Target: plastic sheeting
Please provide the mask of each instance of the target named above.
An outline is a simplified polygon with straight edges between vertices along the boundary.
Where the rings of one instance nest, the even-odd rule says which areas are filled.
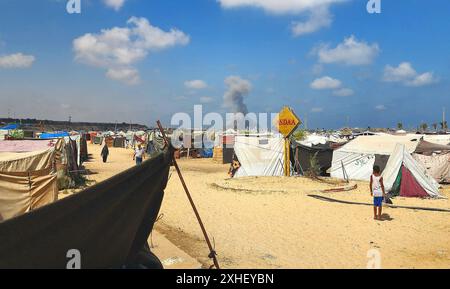
[[[55,156],[55,148],[52,148],[42,151],[23,153],[0,153],[0,221],[8,219],[25,213],[53,202],[57,199],[57,189],[56,174],[54,170]]]
[[[43,133],[40,135],[40,139],[54,139],[68,137],[70,136],[68,132],[59,132],[55,133]]]
[[[399,174],[400,170],[403,166],[409,170],[414,178],[417,182],[427,193],[431,197],[442,197],[439,192],[438,186],[437,182],[430,177],[426,172],[426,169],[415,160],[409,153],[404,145],[399,144],[396,147],[390,158],[382,175],[383,176],[384,184],[386,191],[391,191],[394,185]]]
[[[450,182],[450,153],[446,153],[442,154],[437,154],[430,156],[419,154],[413,154],[413,158],[424,166],[428,174],[432,177],[438,182]]]
[[[163,268],[156,258],[157,264],[151,264],[149,256],[145,256],[144,252],[149,253],[147,241],[159,212],[168,178],[173,151],[167,151],[145,162],[94,186],[57,202],[16,218],[0,223],[0,269],[65,269],[68,264],[67,252],[71,249],[77,249],[81,254],[81,268],[85,269],[138,268]]]
[[[237,136],[235,140],[234,151],[241,165],[234,177],[257,176],[283,176],[284,174],[283,166],[284,160],[284,139],[281,137],[271,137]]]
[[[5,141],[0,143],[0,153],[3,152],[30,152],[34,151],[45,150],[51,147],[54,147],[56,142],[51,140],[50,141],[46,140],[23,140],[25,141],[19,140],[15,141],[11,140],[12,141]]]
[[[0,128],[0,130],[15,130],[19,128],[21,126],[18,124],[10,124],[8,125],[7,125],[3,127]]]
[[[384,135],[376,135],[372,136],[360,136],[345,145],[339,149],[334,151],[333,156],[332,166],[330,170],[330,175],[335,178],[344,179],[344,174],[342,168],[342,163],[350,180],[363,180],[367,181],[373,172],[373,166],[377,164],[381,168],[385,167],[387,161],[385,156],[389,156],[394,150],[397,144],[403,144],[409,153],[413,153],[420,142],[421,136],[413,135],[402,136]]]

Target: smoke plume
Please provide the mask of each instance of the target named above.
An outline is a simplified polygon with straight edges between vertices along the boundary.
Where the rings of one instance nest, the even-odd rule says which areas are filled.
[[[224,95],[224,107],[228,108],[234,113],[240,113],[247,114],[248,110],[247,106],[244,102],[244,97],[250,93],[252,86],[250,82],[238,76],[229,76],[224,81],[227,87],[227,90]]]

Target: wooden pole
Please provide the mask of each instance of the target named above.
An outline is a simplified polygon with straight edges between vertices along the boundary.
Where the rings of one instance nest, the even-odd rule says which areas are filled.
[[[284,173],[286,177],[289,177],[290,175],[290,143],[289,138],[286,137],[285,139],[284,152]]]
[[[174,156],[172,154],[173,163],[181,182],[185,192],[188,198],[197,219],[201,228],[203,234],[209,249],[210,253],[208,257],[212,259],[216,268],[216,269],[220,269],[220,267],[217,259],[217,255],[211,243],[203,223],[194,202],[185,182],[185,181],[182,175],[179,167]],[[157,124],[165,142],[168,147],[170,145],[165,133],[165,132],[159,120],[158,119]]]

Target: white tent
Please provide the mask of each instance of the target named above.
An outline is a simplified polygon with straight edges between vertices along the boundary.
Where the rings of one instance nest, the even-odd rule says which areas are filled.
[[[283,166],[284,168],[284,138],[280,136],[274,137],[260,136],[236,136],[234,148],[235,153],[241,165],[234,177],[257,176],[284,176]]]
[[[385,169],[382,175],[386,191],[391,191],[397,186],[401,186],[402,196],[417,196],[442,197],[439,192],[439,186],[436,181],[427,174],[426,169],[413,158],[405,145],[398,144],[390,157]]]
[[[426,135],[424,136],[424,140],[429,142],[438,144],[443,145],[449,145],[450,143],[450,134],[445,134],[440,135]]]
[[[413,135],[400,136],[388,135],[375,135],[373,136],[360,136],[345,145],[339,149],[334,151],[333,154],[332,166],[330,170],[331,177],[342,179],[345,179],[343,165],[348,178],[354,180],[368,180],[373,171],[373,166],[376,164],[383,168],[386,163],[388,158],[394,150],[397,144],[401,144],[405,145],[406,149],[409,153],[413,153],[420,142],[421,136]]]

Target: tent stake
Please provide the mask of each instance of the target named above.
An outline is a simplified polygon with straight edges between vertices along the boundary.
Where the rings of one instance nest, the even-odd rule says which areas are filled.
[[[220,267],[217,258],[217,254],[214,249],[209,238],[203,223],[194,202],[188,189],[175,158],[173,154],[172,157],[173,163],[181,182],[187,196],[200,226],[205,239],[209,249],[210,253],[208,257],[212,259],[217,270],[221,268]],[[162,135],[165,143],[168,147],[170,145],[160,121],[158,119],[157,124]]]

